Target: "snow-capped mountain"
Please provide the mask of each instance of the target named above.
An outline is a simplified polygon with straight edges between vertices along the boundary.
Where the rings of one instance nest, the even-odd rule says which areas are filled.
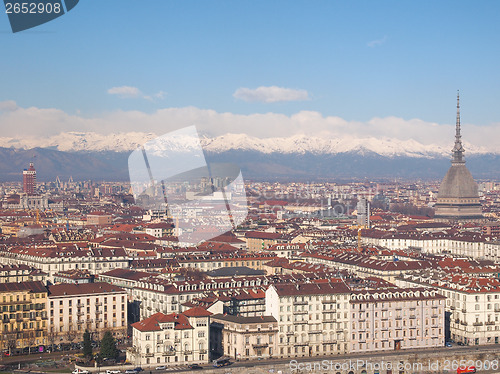
[[[237,150],[257,152],[265,154],[279,153],[284,154],[294,154],[333,155],[343,153],[356,153],[362,155],[366,153],[373,153],[387,157],[403,156],[421,158],[449,157],[452,145],[445,146],[434,144],[423,144],[413,140],[401,140],[393,138],[377,138],[373,137],[359,138],[348,136],[341,138],[318,137],[302,135],[294,135],[289,137],[269,138],[258,138],[243,134],[227,134],[211,138],[205,136],[201,138],[201,144],[205,151],[215,153],[220,153]],[[0,137],[0,147],[21,149],[46,148],[69,152],[101,152],[105,151],[124,152],[131,151],[151,140],[156,138],[158,134],[137,132],[119,133],[106,135],[93,132],[67,132],[53,136],[42,138],[14,138]],[[499,153],[484,148],[465,143],[467,154],[478,154]],[[199,145],[197,139],[187,137],[184,143],[187,149]],[[178,149],[178,141],[175,145]]]

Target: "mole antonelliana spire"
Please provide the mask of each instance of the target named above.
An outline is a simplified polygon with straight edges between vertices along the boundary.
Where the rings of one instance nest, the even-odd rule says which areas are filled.
[[[438,197],[435,206],[435,217],[443,219],[479,219],[483,218],[481,205],[479,200],[478,187],[469,171],[465,165],[464,150],[461,137],[460,106],[459,94],[457,91],[457,109],[456,124],[455,143],[452,152],[452,165],[443,179],[439,189]]]
[[[452,163],[465,163],[464,156],[463,157],[464,150],[461,139],[461,135],[460,114],[460,108],[459,93],[457,90],[457,108],[456,125],[455,144],[453,150],[452,149],[453,154],[453,158]]]

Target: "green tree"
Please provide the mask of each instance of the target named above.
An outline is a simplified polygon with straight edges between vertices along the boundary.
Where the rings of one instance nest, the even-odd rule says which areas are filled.
[[[118,353],[119,353],[116,346],[116,342],[110,331],[106,331],[101,341],[101,343],[100,356],[104,358],[115,359],[118,357]]]
[[[84,331],[86,332],[83,335],[83,353],[85,357],[89,359],[92,358],[92,353],[93,355],[92,349],[90,333],[88,331]]]

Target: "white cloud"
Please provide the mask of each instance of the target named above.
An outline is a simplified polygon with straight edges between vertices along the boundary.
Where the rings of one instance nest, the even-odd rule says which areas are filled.
[[[384,36],[383,38],[375,40],[373,40],[367,43],[367,46],[371,48],[373,48],[384,44],[387,40],[387,36]]]
[[[309,96],[307,90],[294,89],[272,86],[266,87],[262,86],[255,89],[245,88],[246,87],[238,88],[233,95],[234,98],[249,102],[262,102],[269,103],[287,101],[301,101],[308,100]]]
[[[141,92],[137,87],[129,86],[122,86],[118,87],[113,87],[107,90],[107,93],[111,95],[116,95],[122,98],[140,98],[145,99],[150,101],[154,101],[156,99],[163,99],[166,94],[164,91],[159,91],[158,93],[151,95],[147,95]]]
[[[15,101],[11,100],[7,100],[9,101],[4,101],[0,102],[0,111],[13,111],[17,109],[18,107]]]
[[[159,109],[152,113],[137,111],[115,111],[92,117],[88,117],[78,114],[69,114],[61,110],[53,108],[19,107],[13,102],[0,102],[0,108],[10,108],[15,110],[0,110],[0,126],[3,137],[21,138],[36,137],[47,137],[70,131],[81,132],[95,132],[99,134],[134,132],[145,132],[160,135],[186,126],[196,125],[201,135],[218,136],[230,133],[236,134],[240,133],[259,138],[284,137],[303,135],[342,140],[350,137],[363,138],[390,138],[402,140],[414,140],[422,144],[434,144],[446,147],[451,149],[454,139],[454,124],[439,124],[416,119],[405,119],[397,117],[373,118],[367,122],[351,121],[335,116],[325,116],[315,111],[301,111],[289,116],[277,113],[253,114],[246,115],[189,107]],[[462,123],[462,131],[465,142],[494,151],[498,151],[498,140],[500,136],[500,123],[484,126]],[[472,151],[471,147],[466,144],[466,151]]]
[[[129,97],[131,98],[143,96],[140,90],[136,87],[128,86],[121,86],[119,87],[113,87],[107,90],[107,93],[112,95],[116,95],[123,98],[127,98]]]

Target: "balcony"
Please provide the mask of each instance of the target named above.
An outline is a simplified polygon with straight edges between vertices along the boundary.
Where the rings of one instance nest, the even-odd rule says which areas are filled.
[[[409,316],[410,319],[416,319],[416,316],[414,315]]]
[[[175,338],[174,341],[176,343],[180,343],[181,339],[180,341],[180,338]]]
[[[308,324],[308,321],[306,320],[302,320],[304,321],[294,321],[294,324],[299,324],[297,325],[304,324]]]
[[[462,309],[462,311],[461,309],[462,313],[467,313],[467,309]]]
[[[193,352],[190,350],[186,350],[188,351],[184,351],[183,354],[186,355],[191,355]]]
[[[288,331],[287,330],[286,335],[294,335],[294,332],[292,331]]]
[[[477,322],[473,323],[473,326],[481,326],[484,324],[481,322]]]
[[[145,357],[153,357],[154,355],[154,354],[150,352],[151,353],[147,353],[146,352]]]
[[[487,321],[489,322],[485,322],[485,325],[495,325],[495,321]]]
[[[77,312],[77,316],[83,316],[84,314],[84,312]]]
[[[322,303],[325,304],[332,304],[332,303],[336,304],[338,302],[335,300],[322,300]]]
[[[259,348],[266,348],[268,347],[268,343],[263,343],[259,344],[253,344],[252,346],[254,349]]]
[[[207,354],[207,350],[205,349],[200,349],[199,352],[201,354]]]
[[[309,303],[306,301],[295,301],[294,300],[293,305],[306,305]]]
[[[455,306],[450,306],[450,310],[455,310]]]
[[[309,342],[303,342],[301,343],[296,343],[292,344],[296,347],[299,346],[309,346]]]
[[[165,352],[162,353],[163,356],[175,356],[176,353],[174,349],[173,351],[169,351]]]
[[[309,314],[309,312],[307,311],[296,311],[293,313],[297,315],[304,314]]]
[[[321,330],[311,330],[310,329],[309,334],[321,334],[325,331]]]
[[[94,304],[97,306],[102,306],[103,305],[102,302],[99,301]]]
[[[432,315],[431,318],[438,318],[438,315]]]

